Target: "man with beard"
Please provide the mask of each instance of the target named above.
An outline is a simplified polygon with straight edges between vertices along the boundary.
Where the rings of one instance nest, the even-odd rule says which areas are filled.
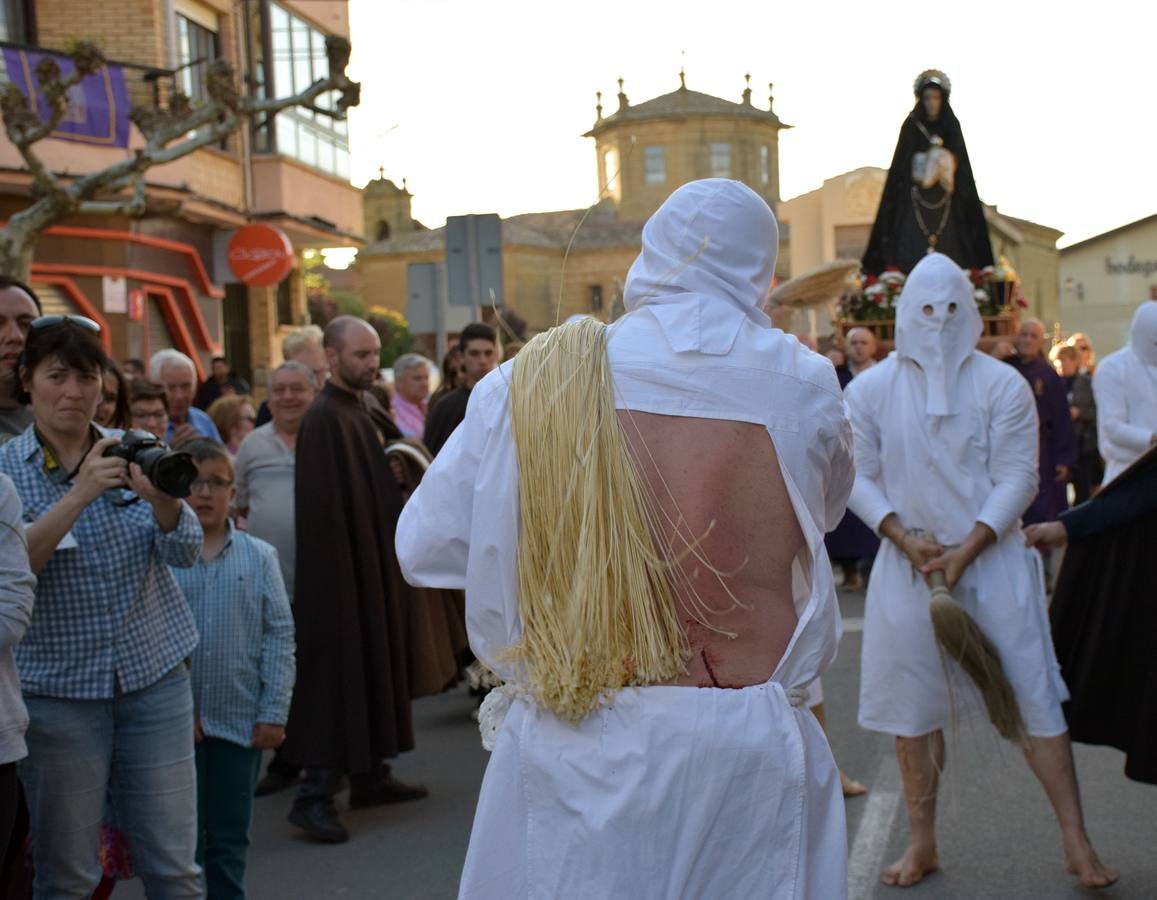
[[[305,777],[288,819],[316,840],[334,843],[349,840],[332,801],[345,775],[351,776],[350,807],[357,808],[424,798],[427,790],[396,781],[384,761],[414,747],[405,655],[405,587],[394,554],[394,532],[403,501],[383,451],[383,435],[365,410],[360,397],[377,379],[380,344],[378,333],[365,321],[343,315],[328,325],[323,342],[332,376],[306,414],[297,439],[295,620],[298,638],[298,676],[283,751],[286,758],[305,763]]]
[[[40,315],[40,302],[31,288],[15,280],[0,276],[0,443],[23,432],[34,421],[31,409],[17,402],[14,391],[16,369],[31,322]]]
[[[426,418],[423,442],[435,457],[454,431],[464,419],[469,398],[472,390],[486,375],[497,367],[501,356],[496,331],[486,323],[472,323],[463,330],[460,337],[459,346],[464,363],[464,375],[462,385],[439,400],[436,406],[431,404]]]

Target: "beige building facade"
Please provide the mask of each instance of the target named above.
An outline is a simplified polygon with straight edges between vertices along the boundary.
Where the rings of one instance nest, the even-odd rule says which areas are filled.
[[[608,320],[619,312],[626,273],[639,252],[642,224],[679,185],[705,177],[727,177],[743,181],[775,207],[779,199],[778,132],[787,127],[771,110],[754,107],[749,86],[736,102],[689,90],[682,74],[678,90],[632,107],[620,83],[617,111],[605,117],[600,96],[594,126],[585,134],[595,142],[595,170],[602,198],[594,209],[528,213],[502,221],[504,305],[526,320],[532,332],[544,330],[574,314],[585,313]],[[410,265],[444,261],[444,228],[428,230],[411,218],[409,192],[404,183],[400,188],[382,175],[363,190],[364,232],[373,243],[359,254],[356,269],[362,301],[407,313],[407,275]],[[416,343],[430,352],[432,335],[417,333]],[[478,314],[489,318],[491,311],[479,310]]]
[[[1128,329],[1137,307],[1145,300],[1157,300],[1157,214],[1061,249],[1060,255],[1060,300],[1062,320],[1066,334],[1081,332],[1088,334],[1097,353],[1102,356],[1123,346],[1128,341]]]

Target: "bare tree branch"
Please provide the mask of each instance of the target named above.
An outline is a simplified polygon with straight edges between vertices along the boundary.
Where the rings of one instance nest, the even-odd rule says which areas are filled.
[[[32,146],[51,135],[68,111],[70,89],[104,65],[104,58],[94,44],[79,43],[68,53],[76,70],[63,77],[58,62],[47,56],[36,66],[40,91],[30,99],[10,83],[0,94],[0,110],[7,135],[18,150],[42,195],[26,208],[11,216],[0,232],[0,271],[26,278],[33,241],[49,226],[75,211],[143,215],[146,210],[144,173],[154,166],[163,165],[201,149],[222,143],[244,123],[260,120],[262,125],[287,108],[300,107],[341,121],[360,100],[360,86],[346,75],[351,47],[346,39],[329,37],[326,44],[331,74],[294,95],[277,98],[241,97],[233,70],[223,60],[211,63],[204,79],[209,101],[195,106],[182,92],[172,92],[166,107],[134,108],[129,116],[145,139],[145,146],[122,160],[67,182],[47,169]],[[39,111],[39,97],[44,98],[50,114],[42,121]],[[318,99],[333,92],[338,95],[332,104],[321,105]],[[131,185],[132,197],[113,196]]]
[[[101,201],[87,201],[80,203],[77,207],[78,212],[88,214],[101,214],[124,215],[136,217],[144,215],[147,211],[146,184],[143,175],[137,175],[124,184],[108,186],[109,191],[118,190],[129,183],[133,184],[133,195],[129,198]]]

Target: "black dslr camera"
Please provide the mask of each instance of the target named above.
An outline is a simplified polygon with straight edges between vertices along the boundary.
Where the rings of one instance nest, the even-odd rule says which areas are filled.
[[[149,432],[139,429],[129,429],[123,433],[120,443],[104,450],[104,457],[117,457],[138,465],[144,474],[157,489],[174,498],[185,498],[190,495],[192,482],[197,478],[198,471],[189,453],[170,450],[164,442]]]

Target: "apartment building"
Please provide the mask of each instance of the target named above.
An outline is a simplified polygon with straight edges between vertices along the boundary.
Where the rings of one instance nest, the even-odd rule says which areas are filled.
[[[300,258],[304,249],[362,245],[361,195],[350,183],[347,125],[306,109],[289,109],[270,121],[255,121],[223,142],[147,172],[147,215],[77,215],[50,228],[36,247],[32,280],[51,311],[84,313],[106,324],[110,350],[115,358],[146,357],[161,348],[178,347],[205,368],[211,355],[224,352],[257,386],[265,383],[269,369],[280,361],[280,336],[305,321],[307,310]],[[83,0],[0,0],[1,78],[29,78],[40,53],[66,50],[76,39],[94,41],[105,53],[108,115],[97,128],[84,109],[76,109],[76,127],[68,128],[73,109],[56,136],[37,145],[40,155],[53,171],[70,175],[94,171],[125,157],[143,142],[134,128],[125,129],[126,105],[165,103],[175,88],[197,102],[205,97],[204,77],[209,61],[223,58],[233,66],[243,90],[274,96],[291,95],[327,74],[326,35],[349,36],[348,5],[344,0],[118,0],[114,4]],[[236,272],[229,258],[228,245],[242,227],[249,238],[284,249],[281,279],[272,285]],[[32,183],[15,148],[0,138],[0,217],[5,219],[28,204]]]

